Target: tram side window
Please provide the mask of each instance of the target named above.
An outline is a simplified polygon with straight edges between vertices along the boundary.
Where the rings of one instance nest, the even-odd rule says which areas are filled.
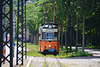
[[[43,39],[54,39],[54,32],[43,32],[43,37],[42,35]]]

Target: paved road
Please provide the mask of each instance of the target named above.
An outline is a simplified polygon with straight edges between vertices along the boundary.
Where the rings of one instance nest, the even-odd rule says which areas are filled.
[[[90,59],[94,60],[100,63],[100,49],[85,49],[85,53],[86,52],[93,54],[93,57],[90,57]],[[81,46],[80,48],[77,49],[82,50]]]
[[[85,48],[84,51],[89,53],[93,54],[94,57],[100,57],[100,49],[89,49]],[[82,50],[82,47],[78,47],[78,50]],[[71,48],[75,49],[77,48],[73,47]]]
[[[86,52],[91,53],[92,53],[94,57],[100,57],[100,49],[85,49]],[[82,48],[79,48],[79,50],[82,50]]]

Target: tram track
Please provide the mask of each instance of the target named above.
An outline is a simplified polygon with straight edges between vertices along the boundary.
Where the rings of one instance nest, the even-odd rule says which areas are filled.
[[[45,67],[48,67],[46,60],[46,57],[44,56],[45,63]]]
[[[56,56],[55,57],[55,58],[59,66],[59,67],[63,67]],[[44,56],[45,63],[45,67],[49,67],[47,64],[46,57]]]
[[[60,67],[63,67],[56,56],[55,57]]]

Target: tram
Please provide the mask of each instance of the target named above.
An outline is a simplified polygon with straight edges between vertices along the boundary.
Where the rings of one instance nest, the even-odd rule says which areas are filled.
[[[52,54],[57,55],[59,53],[60,41],[60,30],[57,24],[51,23],[43,23],[45,24],[41,24],[39,27],[39,50],[42,54],[46,55],[47,54]]]

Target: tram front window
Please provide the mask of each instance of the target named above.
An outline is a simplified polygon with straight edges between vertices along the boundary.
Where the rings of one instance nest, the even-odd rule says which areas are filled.
[[[43,39],[54,39],[54,32],[43,32]]]

